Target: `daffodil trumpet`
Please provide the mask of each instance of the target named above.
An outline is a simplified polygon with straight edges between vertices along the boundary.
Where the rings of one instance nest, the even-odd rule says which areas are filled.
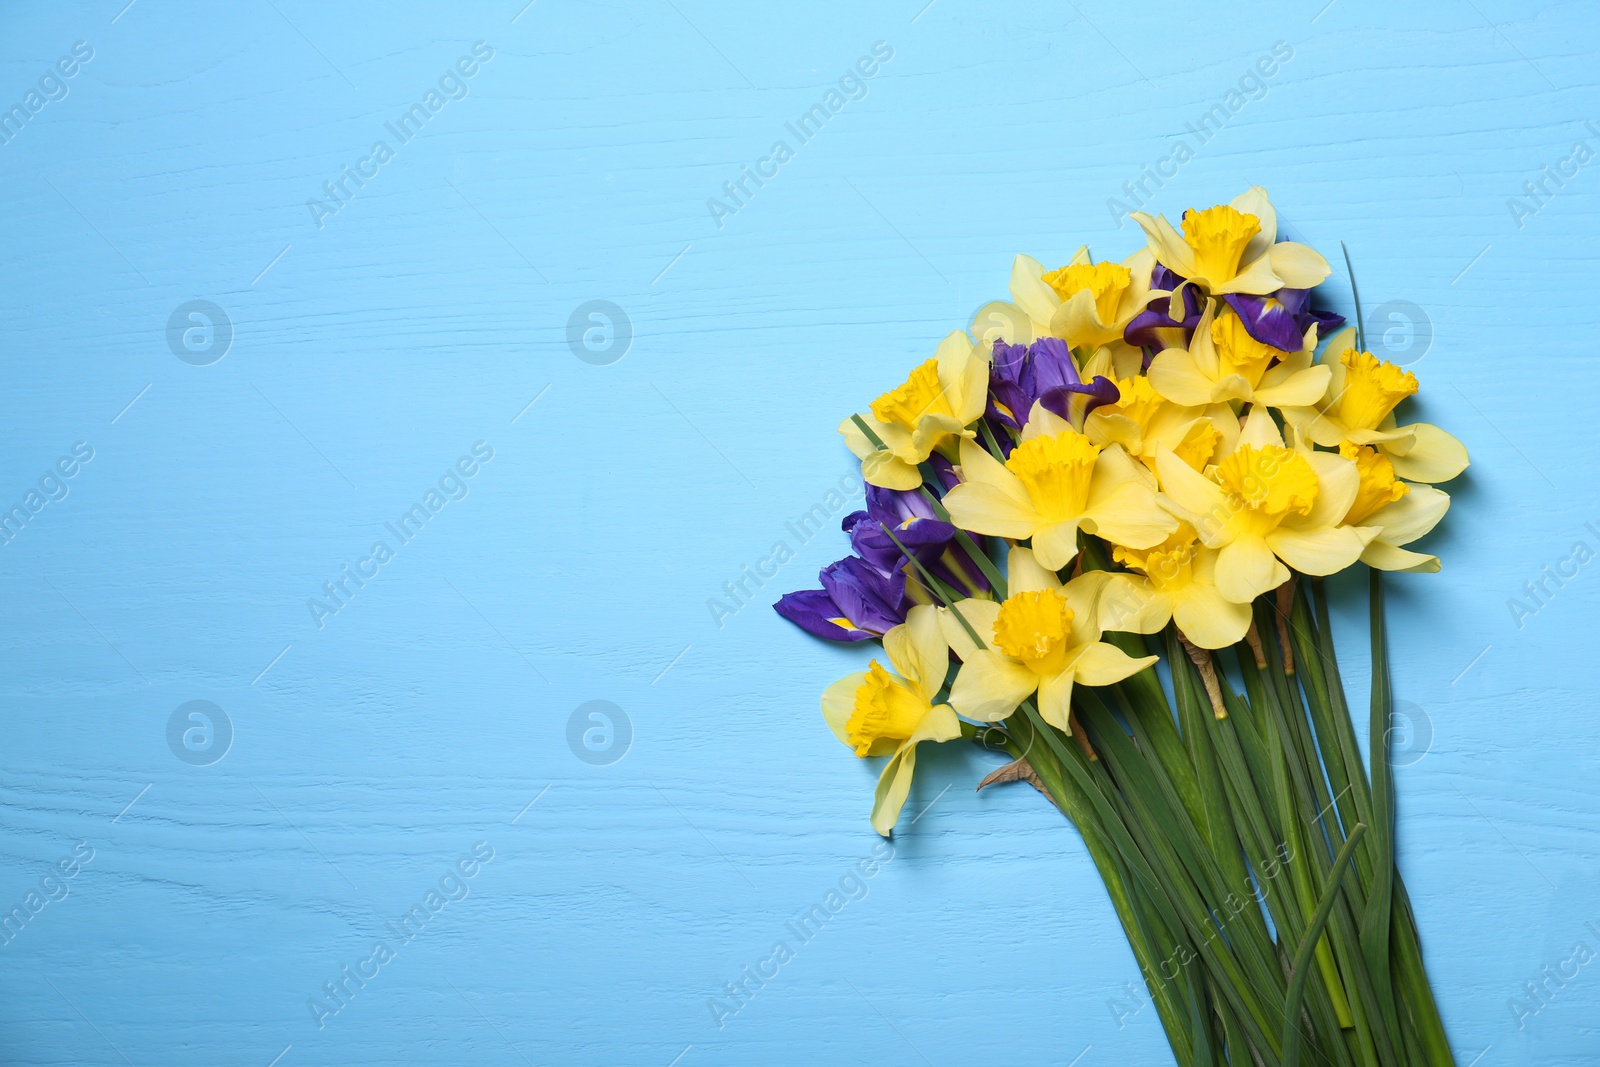
[[[1277,212],[1258,186],[1223,205],[1184,212],[1180,225],[1136,213],[1147,243],[1114,258],[1079,250],[1048,261],[1017,255],[1006,300],[993,300],[888,389],[838,425],[867,482],[865,507],[843,518],[852,553],[822,569],[819,588],[786,594],[774,607],[808,633],[846,646],[883,649],[822,694],[824,723],[859,759],[880,761],[868,821],[880,835],[911,832],[899,817],[915,792],[920,747],[965,738],[1014,760],[980,782],[1032,782],[1078,827],[1144,975],[1177,1063],[1187,1067],[1314,1060],[1344,1067],[1454,1063],[1428,982],[1418,932],[1395,868],[1387,741],[1389,689],[1379,574],[1432,574],[1443,565],[1427,541],[1450,507],[1444,484],[1467,467],[1466,449],[1446,431],[1406,415],[1421,383],[1413,372],[1374,355],[1337,313],[1315,306],[1329,263],[1308,246],[1278,239]],[[1346,709],[1321,578],[1361,565],[1370,572],[1374,677],[1369,772]]]

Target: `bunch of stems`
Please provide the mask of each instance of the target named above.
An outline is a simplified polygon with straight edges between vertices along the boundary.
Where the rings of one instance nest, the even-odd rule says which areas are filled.
[[[1299,579],[1257,602],[1250,640],[1214,653],[1188,645],[1172,625],[1155,636],[1107,635],[1131,655],[1160,654],[1160,663],[1110,688],[1075,687],[1071,735],[1046,723],[1030,699],[1005,721],[1000,746],[1030,767],[1039,786],[1079,829],[1103,880],[1179,1064],[1188,1067],[1454,1065],[1425,970],[1417,926],[1395,862],[1393,783],[1388,742],[1390,692],[1380,572],[1370,577],[1372,676],[1369,728],[1370,772],[1361,755],[1339,673],[1323,583]],[[987,545],[962,535],[961,546],[1004,598],[1005,585]],[[961,598],[908,555],[923,585],[946,607]],[[1085,536],[1081,567],[1106,568],[1104,546]],[[968,737],[994,747],[995,730],[963,724]]]

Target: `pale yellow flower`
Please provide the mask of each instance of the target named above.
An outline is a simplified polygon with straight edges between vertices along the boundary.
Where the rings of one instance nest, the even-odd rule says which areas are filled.
[[[917,465],[927,460],[934,450],[976,434],[969,427],[982,415],[987,399],[991,350],[985,350],[962,330],[950,333],[940,344],[935,356],[914,369],[903,384],[877,398],[863,419],[886,447],[880,449],[851,419],[844,419],[838,426],[852,452],[862,460],[863,476],[868,483],[885,488],[901,490],[916,489],[923,481]]]
[[[882,835],[888,837],[909,794],[915,768],[916,748],[922,741],[948,741],[960,735],[959,719],[948,704],[932,702],[943,685],[949,663],[948,647],[944,639],[937,608],[925,605],[912,607],[905,622],[884,634],[884,649],[896,673],[890,673],[874,660],[867,671],[852,674],[829,686],[822,696],[822,711],[831,731],[860,757],[891,756],[880,775],[871,815],[872,826]]]
[[[1118,544],[1144,548],[1159,543],[1176,525],[1156,501],[1152,478],[1119,445],[1099,446],[1040,404],[1035,404],[1020,442],[1003,464],[973,440],[963,440],[960,451],[962,483],[949,492],[944,501],[954,524],[975,533],[1019,539],[1030,538],[1039,562],[1052,570],[1063,568],[1077,554],[1079,529]]]
[[[1171,450],[1196,470],[1203,470],[1215,456],[1231,451],[1238,437],[1238,421],[1229,405],[1183,406],[1161,398],[1147,377],[1112,378],[1120,394],[1117,403],[1094,408],[1085,419],[1084,433],[1093,443],[1103,446],[1118,444],[1153,472],[1158,454]]]
[[[1402,548],[1430,532],[1443,517],[1451,502],[1448,494],[1429,485],[1408,483],[1398,480],[1392,461],[1374,447],[1346,442],[1340,445],[1339,454],[1355,462],[1360,478],[1360,490],[1345,519],[1346,524],[1376,527],[1380,531],[1362,552],[1361,561],[1379,570],[1415,572],[1438,572],[1441,564],[1436,556]]]
[[[1216,568],[1220,552],[1199,542],[1194,529],[1184,523],[1164,543],[1146,551],[1116,548],[1113,558],[1135,572],[1129,575],[1113,575],[1100,599],[1101,623],[1107,629],[1149,634],[1161,631],[1171,620],[1192,644],[1213,650],[1233,645],[1243,638],[1251,622],[1250,604],[1231,601],[1216,588]]]
[[[1008,558],[1009,597],[1003,602],[969,599],[945,609],[942,621],[945,638],[962,663],[950,692],[950,702],[962,716],[986,723],[1006,718],[1028,697],[1038,692],[1038,709],[1046,722],[1070,733],[1071,696],[1074,683],[1101,687],[1126,679],[1156,661],[1156,656],[1132,658],[1113,645],[1101,641],[1098,603],[1109,575],[1090,571],[1063,585],[1053,571],[1040,564],[1027,548],[1012,548]],[[983,644],[975,643],[966,628],[970,626]]]
[[[1330,338],[1319,362],[1331,371],[1324,391],[1307,404],[1283,404],[1283,417],[1318,446],[1336,447],[1345,442],[1376,447],[1390,461],[1397,476],[1415,482],[1438,483],[1457,477],[1469,464],[1468,453],[1460,441],[1439,427],[1425,423],[1398,425],[1393,413],[1396,407],[1419,389],[1415,376],[1397,365],[1379,360],[1371,353],[1357,350],[1355,329],[1345,329]]]
[[[1181,235],[1164,217],[1135,212],[1130,216],[1142,227],[1159,262],[1186,280],[1179,285],[1193,284],[1216,296],[1237,294],[1267,295],[1283,288],[1307,289],[1316,286],[1332,272],[1324,257],[1304,244],[1276,241],[1276,214],[1263,187],[1255,186],[1226,205],[1184,213]]]
[[[1142,249],[1120,263],[1106,261],[1091,264],[1088,249],[1084,245],[1066,266],[1049,271],[1038,261],[1026,255],[1017,255],[1013,266],[1011,291],[1015,305],[1030,317],[1036,335],[1061,337],[1071,348],[1090,347],[1121,342],[1125,328],[1151,301],[1150,278],[1156,256],[1148,249]]]
[[[1361,481],[1355,463],[1336,454],[1287,447],[1266,409],[1257,407],[1246,421],[1236,449],[1202,474],[1169,451],[1157,459],[1163,505],[1194,528],[1205,547],[1217,549],[1216,586],[1226,599],[1244,604],[1284,583],[1290,577],[1285,563],[1308,575],[1328,575],[1353,564],[1379,532],[1375,527],[1345,525],[1344,520],[1358,496]]]
[[[1308,327],[1303,350],[1289,354],[1251,338],[1238,314],[1226,307],[1218,314],[1208,307],[1194,332],[1188,349],[1167,349],[1155,356],[1149,368],[1149,381],[1157,393],[1175,403],[1192,406],[1238,401],[1279,407],[1310,404],[1325,392],[1332,371],[1326,366],[1314,365],[1315,326]]]

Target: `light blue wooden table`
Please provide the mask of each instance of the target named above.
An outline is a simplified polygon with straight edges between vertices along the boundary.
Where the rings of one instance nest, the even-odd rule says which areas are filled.
[[[926,754],[905,828],[885,855],[866,822],[872,776],[822,728],[816,694],[865,656],[806,639],[766,607],[844,551],[842,535],[797,536],[793,523],[816,506],[837,517],[851,464],[833,428],[1004,289],[1016,251],[1061,263],[1083,241],[1118,259],[1138,242],[1115,203],[1176,214],[1264,183],[1292,234],[1331,254],[1348,241],[1368,306],[1386,305],[1386,348],[1423,378],[1425,416],[1459,434],[1475,460],[1432,547],[1446,571],[1391,582],[1397,695],[1412,706],[1399,775],[1402,855],[1450,1033],[1463,1065],[1600,1063],[1600,971],[1575,946],[1600,951],[1600,656],[1594,643],[1600,543],[1596,416],[1600,113],[1593,8],[1486,0],[1232,4],[1214,14],[1112,3],[830,2],[768,12],[706,0],[346,5],[289,0],[9,3],[0,18],[0,189],[5,199],[0,505],[15,511],[0,548],[5,610],[0,899],[0,1062],[33,1065],[679,1064],[1170,1063],[1157,1018],[1127,992],[1139,975],[1077,835],[1028,790],[971,790],[994,759],[964,747]],[[1365,693],[1359,595],[1341,602],[1351,689]],[[790,925],[833,894],[838,910],[804,939]],[[1327,292],[1350,310],[1342,266]]]

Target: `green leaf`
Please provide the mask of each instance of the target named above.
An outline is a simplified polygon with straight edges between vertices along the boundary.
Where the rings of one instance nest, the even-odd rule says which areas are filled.
[[[1349,866],[1356,845],[1366,830],[1365,824],[1357,823],[1335,861],[1330,879],[1292,963],[1290,984],[1285,1004],[1281,1067],[1297,1067],[1301,1040],[1300,1009],[1310,971],[1309,966],[1313,953],[1338,899],[1340,882]]]

